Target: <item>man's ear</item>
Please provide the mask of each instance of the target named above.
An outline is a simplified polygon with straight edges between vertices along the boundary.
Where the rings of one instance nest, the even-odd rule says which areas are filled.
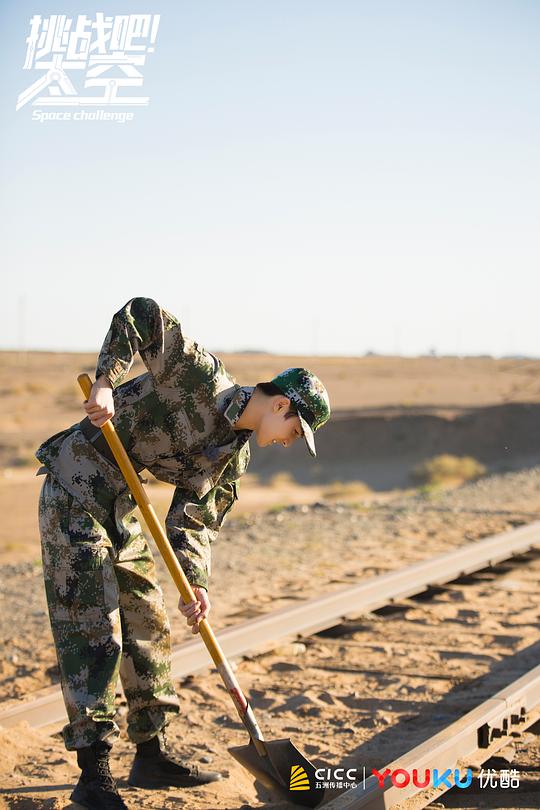
[[[273,407],[274,413],[278,413],[281,411],[288,411],[290,405],[290,401],[287,397],[283,396],[276,397]]]

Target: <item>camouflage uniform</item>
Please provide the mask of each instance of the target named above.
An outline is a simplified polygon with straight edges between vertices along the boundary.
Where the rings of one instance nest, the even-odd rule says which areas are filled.
[[[83,421],[49,438],[35,453],[44,466],[37,473],[47,473],[40,496],[39,515],[46,592],[69,722],[62,732],[69,751],[118,734],[114,718],[114,694],[119,673],[128,702],[128,733],[133,742],[143,742],[156,734],[180,708],[170,676],[170,628],[151,553],[134,512],[135,504],[120,470],[100,452],[83,430]],[[250,430],[233,430],[254,388],[238,386],[225,370],[220,360],[183,334],[177,319],[149,298],[133,298],[114,316],[97,362],[96,377],[104,373],[114,388],[115,414],[111,421],[137,468],[150,470],[158,479],[176,485],[166,522],[166,532],[190,583],[207,588],[211,569],[210,547],[237,495],[237,480],[248,466]],[[123,384],[137,350],[149,371]]]

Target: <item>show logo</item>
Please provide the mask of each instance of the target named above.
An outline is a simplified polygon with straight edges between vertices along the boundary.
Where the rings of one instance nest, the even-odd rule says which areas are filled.
[[[30,33],[26,40],[26,56],[22,69],[41,73],[36,79],[19,94],[16,105],[16,112],[28,104],[39,109],[33,111],[32,120],[45,121],[116,121],[122,123],[133,119],[134,112],[126,112],[126,108],[148,106],[150,97],[136,94],[135,90],[143,86],[143,69],[148,54],[154,52],[160,19],[160,14],[132,14],[108,16],[98,11],[93,19],[82,13],[75,19],[64,14],[47,16],[35,15],[30,19]]]

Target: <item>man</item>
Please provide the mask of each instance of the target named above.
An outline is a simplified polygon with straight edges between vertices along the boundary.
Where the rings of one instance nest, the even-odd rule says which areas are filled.
[[[134,513],[135,503],[100,429],[110,418],[137,471],[147,468],[156,478],[176,486],[166,521],[167,534],[197,598],[186,606],[180,598],[179,606],[194,634],[210,610],[208,582],[211,571],[210,546],[237,497],[237,482],[249,463],[249,439],[254,431],[259,447],[279,443],[287,448],[302,435],[312,455],[316,453],[313,433],[330,418],[329,398],[323,384],[305,368],[286,369],[271,382],[239,387],[218,358],[184,335],[177,319],[151,299],[136,296],[115,314],[98,359],[95,379],[82,421],[46,440],[35,453],[46,476],[40,496],[39,515],[45,587],[69,723],[62,729],[67,750],[76,750],[82,773],[71,799],[88,809],[126,808],[108,766],[109,749],[119,730],[114,720],[116,679],[120,676],[128,704],[127,733],[137,748],[128,783],[138,787],[192,786],[220,779],[222,774],[184,763],[168,749],[164,730],[173,715],[179,713],[179,703],[170,675],[170,628],[151,553]],[[138,350],[148,372],[123,383]]]

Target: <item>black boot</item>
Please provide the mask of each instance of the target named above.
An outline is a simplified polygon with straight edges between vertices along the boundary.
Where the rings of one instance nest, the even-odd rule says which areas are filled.
[[[164,788],[168,786],[191,787],[222,779],[222,773],[215,771],[202,770],[196,765],[191,765],[175,756],[169,749],[164,730],[161,730],[158,734],[145,743],[137,744],[137,752],[127,781],[131,786],[143,788]]]
[[[119,795],[115,781],[109,769],[109,753],[112,746],[103,740],[98,740],[88,747],[77,749],[77,760],[82,772],[78,782],[70,797],[72,801],[90,810],[128,810],[127,806]]]

